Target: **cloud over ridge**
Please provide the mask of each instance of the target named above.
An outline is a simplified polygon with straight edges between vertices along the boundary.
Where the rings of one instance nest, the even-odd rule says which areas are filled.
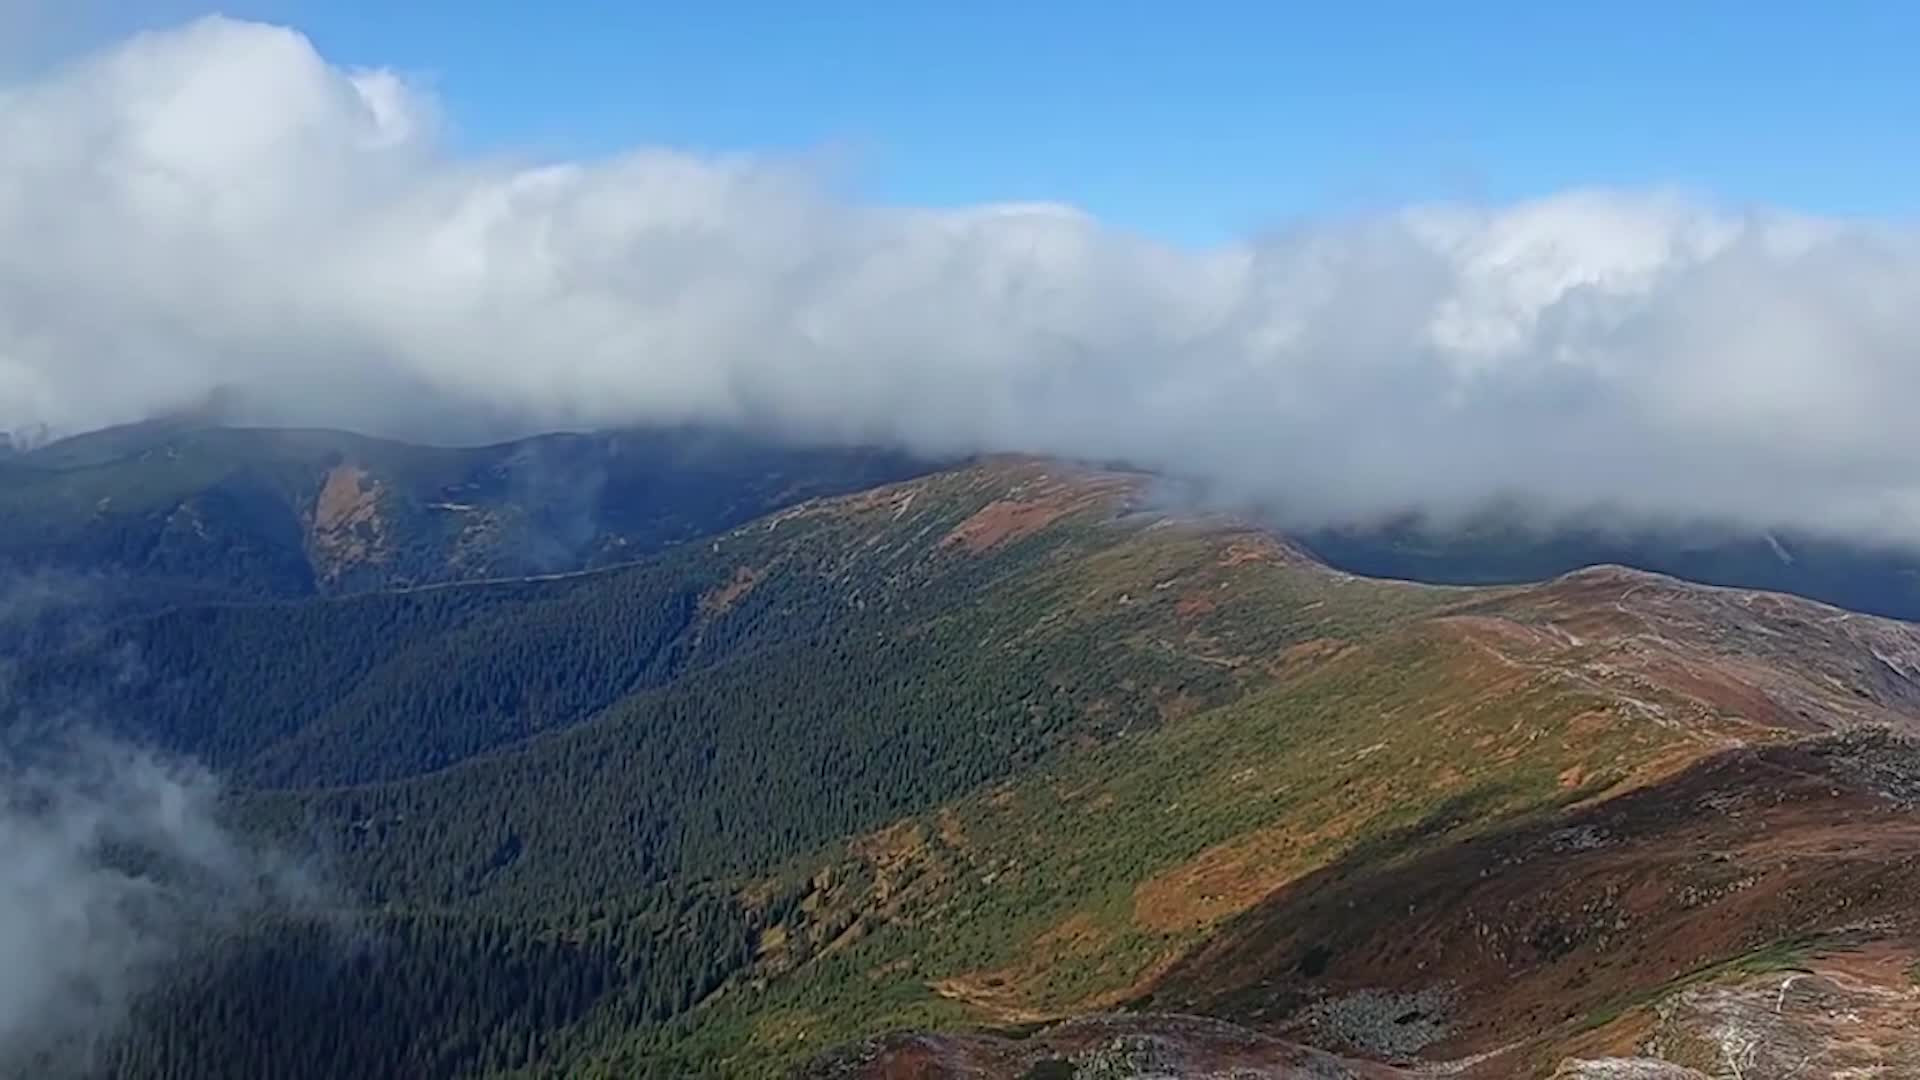
[[[162,983],[175,966],[192,959],[216,931],[230,930],[249,915],[318,895],[300,867],[274,854],[250,849],[220,823],[217,812],[218,784],[205,770],[98,737],[79,736],[27,754],[10,745],[0,756],[0,1074],[48,1076],[88,1073],[142,995]]]
[[[1673,192],[1574,191],[1511,206],[1431,206],[1309,222],[1201,253],[1166,247],[1062,206],[1023,204],[934,211],[849,205],[791,162],[646,149],[598,160],[530,165],[458,154],[442,143],[433,99],[393,73],[333,67],[294,31],[216,18],[132,39],[36,82],[0,90],[0,430],[42,423],[68,430],[136,419],[231,386],[265,419],[406,432],[423,417],[472,412],[532,428],[688,420],[737,423],[815,439],[883,441],[932,452],[1013,451],[1131,460],[1271,504],[1297,523],[1354,520],[1416,507],[1443,514],[1511,496],[1560,512],[1607,506],[1635,519],[1705,518],[1920,544],[1920,429],[1907,420],[1920,380],[1920,235],[1908,226],[1728,207]]]

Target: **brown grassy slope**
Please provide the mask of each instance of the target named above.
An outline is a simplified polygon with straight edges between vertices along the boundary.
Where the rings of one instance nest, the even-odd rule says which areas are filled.
[[[1419,827],[1307,875],[1246,911],[1165,973],[1139,1011],[1068,1021],[1026,1039],[918,1035],[869,1041],[820,1062],[814,1075],[855,1078],[1036,1076],[1046,1067],[1155,1066],[1177,1076],[1290,1077],[1455,1075],[1488,1078],[1910,1076],[1920,1069],[1920,990],[1914,986],[1920,919],[1910,903],[1920,885],[1920,772],[1913,743],[1867,731],[1717,753],[1665,781],[1605,800],[1408,855]],[[1405,1043],[1403,1033],[1426,1029],[1440,1036],[1424,1046]]]
[[[1420,1055],[1441,1060],[1510,1048],[1483,1076],[1529,1075],[1573,1051],[1629,1053],[1637,1044],[1634,1012],[1661,1000],[1701,974],[1749,975],[1739,961],[1791,942],[1810,948],[1848,934],[1910,956],[1920,924],[1910,902],[1920,885],[1920,759],[1913,744],[1882,734],[1864,733],[1720,752],[1661,782],[1596,803],[1412,854],[1363,852],[1292,883],[1248,910],[1169,971],[1154,989],[1153,1007],[1204,1012],[1364,1053],[1365,1039],[1324,1024],[1327,1003],[1377,991],[1445,991],[1447,1032]]]
[[[1869,859],[1823,859],[1800,847],[1768,847],[1773,835],[1848,837],[1874,794],[1817,796],[1822,779],[1790,798],[1791,754],[1832,755],[1776,743],[1867,722],[1912,725],[1920,636],[1912,627],[1767,593],[1705,588],[1619,568],[1595,568],[1531,588],[1434,590],[1353,579],[1298,557],[1237,561],[1231,552],[1259,545],[1254,533],[1186,528],[1182,543],[1216,552],[1205,588],[1182,588],[1164,613],[1168,639],[1191,642],[1250,618],[1299,619],[1391,594],[1397,599],[1331,632],[1296,636],[1275,654],[1233,657],[1266,687],[1227,707],[1204,711],[911,824],[913,843],[889,856],[886,900],[853,889],[821,902],[883,913],[866,924],[874,953],[904,927],[917,956],[889,962],[952,1007],[920,1013],[985,1022],[1041,1021],[1123,1003],[1209,1012],[1351,1053],[1395,1056],[1350,1033],[1343,993],[1384,1008],[1429,990],[1446,1006],[1422,1057],[1500,1053],[1482,1075],[1525,1075],[1687,974],[1782,936],[1825,932],[1835,913],[1806,899],[1814,881],[1832,881],[1842,907],[1878,904],[1892,890],[1910,833],[1874,819],[1885,846]],[[1734,817],[1754,835],[1712,832],[1725,809],[1756,791],[1782,793],[1781,802]],[[1002,943],[943,957],[926,936],[966,938],[991,925]],[[1903,751],[1891,743],[1862,760],[1897,763]],[[806,1010],[824,1031],[857,1023]]]

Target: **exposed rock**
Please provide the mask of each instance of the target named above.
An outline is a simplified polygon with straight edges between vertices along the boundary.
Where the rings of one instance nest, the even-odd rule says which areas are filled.
[[[1576,1059],[1563,1062],[1549,1080],[1711,1080],[1708,1076],[1696,1070],[1676,1065],[1662,1060],[1636,1057],[1632,1058]]]

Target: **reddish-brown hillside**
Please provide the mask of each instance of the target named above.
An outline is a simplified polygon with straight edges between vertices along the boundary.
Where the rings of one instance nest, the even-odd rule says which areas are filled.
[[[1046,919],[1006,925],[1006,960],[957,971],[926,961],[918,978],[953,1005],[960,1027],[1021,1024],[1024,1034],[908,1034],[853,1045],[818,1062],[812,1075],[857,1077],[1354,1076],[1582,1077],[1920,1075],[1920,916],[1920,748],[1920,628],[1774,594],[1706,587],[1612,566],[1581,571],[1534,587],[1438,590],[1353,579],[1293,554],[1190,590],[1165,566],[1169,624],[1201,634],[1240,598],[1257,595],[1280,619],[1373,605],[1371,617],[1300,637],[1274,655],[1237,657],[1267,687],[1226,708],[1177,718],[1136,746],[1062,768],[1044,794],[1031,785],[951,808],[888,865],[925,895],[893,902],[866,932],[884,941],[888,922],[966,926],[974,904],[954,882],[986,874],[993,890],[1048,896]],[[1215,524],[1174,529],[1224,555],[1253,534]],[[1066,828],[1088,838],[1076,845],[1047,834]],[[1152,827],[1192,834],[1167,844]]]

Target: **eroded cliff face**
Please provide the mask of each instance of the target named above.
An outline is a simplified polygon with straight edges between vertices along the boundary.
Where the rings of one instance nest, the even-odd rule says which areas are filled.
[[[343,463],[329,469],[311,511],[308,545],[317,581],[332,585],[352,568],[362,564],[379,564],[389,561],[393,552],[390,531],[381,511],[383,486],[357,464]]]

